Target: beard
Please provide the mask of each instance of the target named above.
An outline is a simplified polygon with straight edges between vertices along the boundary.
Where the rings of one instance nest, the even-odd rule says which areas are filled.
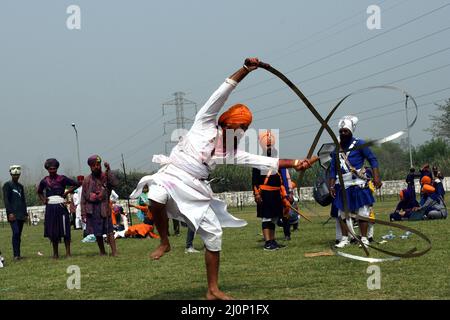
[[[100,170],[94,170],[93,172],[92,170],[92,175],[98,178],[101,176],[102,171]]]
[[[352,137],[352,135],[340,135],[339,138],[340,136],[340,140],[341,144],[345,145],[349,143]]]

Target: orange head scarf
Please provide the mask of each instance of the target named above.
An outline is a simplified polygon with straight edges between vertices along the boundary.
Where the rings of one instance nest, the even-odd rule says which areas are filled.
[[[428,176],[423,176],[421,180],[421,184],[424,185],[430,185],[432,181],[430,177]]]
[[[221,126],[226,125],[230,125],[235,124],[249,126],[252,121],[252,114],[249,108],[242,104],[236,104],[231,107],[219,117],[218,124]]]
[[[266,131],[259,133],[259,141],[262,147],[268,146],[267,147],[271,146],[273,147],[275,143],[275,136],[270,130],[266,130]]]
[[[436,191],[434,187],[432,185],[428,184],[424,184],[422,188],[422,192],[427,194],[431,194],[435,192]]]

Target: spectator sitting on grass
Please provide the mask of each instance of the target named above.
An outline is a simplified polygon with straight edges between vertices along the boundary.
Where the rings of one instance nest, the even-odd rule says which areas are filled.
[[[445,191],[443,185],[443,181],[444,177],[442,173],[439,170],[436,175],[434,180],[433,185],[435,187],[436,191],[442,198],[444,201]]]
[[[413,208],[412,220],[431,219],[445,219],[448,213],[443,199],[432,184],[431,179],[426,176],[422,178],[421,182],[423,186],[421,192],[424,196],[425,201],[424,204],[417,208]]]
[[[429,177],[430,179],[430,181],[433,177],[430,168],[429,164],[424,164],[420,171],[420,189],[422,190],[424,183],[423,185],[422,179],[425,177]],[[421,192],[420,195],[420,205],[422,205],[425,203],[427,196],[427,195]]]
[[[411,188],[407,188],[400,191],[400,201],[397,206],[394,212],[390,214],[390,220],[393,221],[398,221],[410,219],[409,218],[413,209],[419,207],[419,203],[417,201],[414,197],[415,193],[413,193]]]

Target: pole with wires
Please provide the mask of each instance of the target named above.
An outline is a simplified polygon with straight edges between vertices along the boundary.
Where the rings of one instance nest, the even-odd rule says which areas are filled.
[[[412,152],[411,147],[410,131],[408,115],[408,100],[409,96],[407,95],[406,94],[405,105],[406,124],[407,130],[407,141],[409,152],[410,164],[410,168],[413,168]]]
[[[122,161],[123,175],[124,173],[125,186],[128,186],[127,176],[125,166],[123,154],[121,154]],[[129,196],[127,193],[127,201],[128,213],[128,217],[130,224],[131,226],[132,224],[132,220],[130,208],[130,203]]]

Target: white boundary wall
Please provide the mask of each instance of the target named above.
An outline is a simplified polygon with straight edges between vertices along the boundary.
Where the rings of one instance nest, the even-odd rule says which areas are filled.
[[[215,194],[216,197],[226,202],[228,206],[232,207],[247,206],[255,205],[253,193],[252,191],[242,191],[240,192],[228,192]],[[406,188],[407,184],[404,180],[395,180],[393,181],[383,181],[383,185],[381,189],[376,194],[380,196],[391,195],[397,195],[402,189]],[[312,194],[314,188],[310,187],[300,188],[300,201],[314,201]],[[37,215],[39,219],[44,219],[45,207],[43,206],[34,206],[32,207],[28,207],[28,211],[30,214]],[[450,177],[444,177],[444,191],[450,191]],[[0,221],[6,221],[6,216],[5,209],[0,209]],[[128,210],[127,204],[127,200],[119,200],[119,202],[124,208],[124,210]],[[420,189],[419,183],[416,179],[416,192],[419,193]],[[137,209],[131,208],[132,213],[136,212]]]

